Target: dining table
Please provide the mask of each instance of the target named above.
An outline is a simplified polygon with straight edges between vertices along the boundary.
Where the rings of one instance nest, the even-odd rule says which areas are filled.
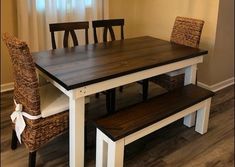
[[[84,167],[84,145],[85,113],[85,97],[94,94],[121,86],[153,77],[162,74],[181,69],[183,69],[185,74],[184,83],[186,85],[191,83],[195,84],[196,78],[197,64],[203,62],[203,56],[207,54],[208,50],[199,49],[177,44],[164,40],[149,36],[138,37],[102,43],[84,45],[66,48],[62,48],[37,52],[32,53],[36,67],[40,74],[69,97],[69,167]],[[195,114],[190,114],[184,118],[184,124],[189,127],[194,126],[195,124]]]

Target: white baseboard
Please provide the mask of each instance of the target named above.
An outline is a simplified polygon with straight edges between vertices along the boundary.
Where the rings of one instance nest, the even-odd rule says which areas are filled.
[[[12,81],[11,83],[1,84],[1,93],[4,92],[10,91],[14,90],[14,84]]]
[[[222,89],[234,84],[234,77],[231,78],[218,83],[212,85],[208,85],[201,82],[197,82],[198,86],[205,88],[214,92],[216,92]]]

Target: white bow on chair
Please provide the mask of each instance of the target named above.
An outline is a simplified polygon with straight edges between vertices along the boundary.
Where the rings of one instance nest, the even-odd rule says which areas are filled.
[[[23,107],[22,104],[17,104],[15,100],[14,99],[15,107],[16,105],[15,110],[11,115],[12,116],[10,116],[13,123],[15,123],[15,129],[17,137],[20,143],[21,143],[21,135],[24,130],[26,125],[24,120],[23,116],[29,119],[33,120],[41,118],[41,115],[35,116],[29,115],[28,113],[24,112],[22,112]]]

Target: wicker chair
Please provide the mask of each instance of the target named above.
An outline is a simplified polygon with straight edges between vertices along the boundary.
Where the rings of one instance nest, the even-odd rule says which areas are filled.
[[[5,33],[3,36],[3,40],[8,48],[12,63],[13,67],[14,75],[14,99],[16,103],[21,104],[23,109],[22,111],[32,117],[39,117],[36,119],[29,119],[24,115],[24,120],[26,125],[21,135],[21,140],[29,151],[29,166],[31,167],[35,166],[36,162],[36,151],[41,147],[58,136],[64,133],[68,129],[69,117],[68,111],[69,105],[69,101],[66,95],[65,95],[52,85],[51,84],[47,84],[40,88],[39,85],[34,62],[29,49],[26,43],[10,35]],[[17,139],[15,127],[15,124],[13,124],[12,139],[11,148],[16,150],[17,146]]]
[[[98,43],[97,28],[103,28],[103,41],[101,42],[107,42],[108,40],[108,30],[110,33],[111,41],[115,41],[116,39],[113,27],[120,27],[120,37],[123,41],[124,37],[124,19],[111,19],[107,20],[98,20],[92,21],[93,32],[94,36],[94,43]],[[111,113],[115,111],[115,87],[114,89],[108,90],[106,92],[102,92],[106,94],[106,106],[108,113]],[[122,92],[123,90],[123,86],[119,87],[119,91]],[[99,97],[99,93],[97,93],[96,96],[97,99]]]
[[[177,16],[175,20],[174,26],[172,32],[170,42],[175,43],[195,48],[198,48],[199,46],[201,35],[204,23],[204,21],[202,20],[195,19],[191,18],[181,17]],[[158,76],[152,79],[151,80],[169,91],[174,89],[180,87],[184,86],[184,70],[179,70],[172,72]]]
[[[88,36],[89,22],[85,21],[86,22],[75,22],[57,23],[49,24],[49,28],[51,33],[51,36],[52,48],[55,49],[57,48],[56,43],[55,36],[55,32],[62,31],[64,31],[63,46],[65,48],[67,48],[69,44],[68,40],[69,36],[69,33],[71,36],[73,41],[73,45],[75,46],[79,45],[79,43],[76,35],[75,30],[85,30],[85,43],[87,44],[89,43]]]

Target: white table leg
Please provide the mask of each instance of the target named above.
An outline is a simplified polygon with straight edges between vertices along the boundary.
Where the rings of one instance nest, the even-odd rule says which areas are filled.
[[[197,66],[195,65],[194,65],[187,67],[185,70],[185,74],[184,85],[187,85],[192,83],[195,84],[196,80],[196,74]],[[195,125],[196,113],[196,112],[193,113],[188,115],[184,117],[184,125],[190,127],[194,126]]]
[[[201,134],[205,134],[207,132],[209,119],[210,108],[211,102],[211,98],[209,98],[206,102],[205,106],[201,109],[197,111],[197,116],[195,130],[196,131]]]
[[[85,98],[83,97],[77,98],[79,99],[74,99],[70,97],[69,104],[70,105],[69,108],[69,161],[70,167],[83,167],[84,165],[84,139],[85,111]]]

